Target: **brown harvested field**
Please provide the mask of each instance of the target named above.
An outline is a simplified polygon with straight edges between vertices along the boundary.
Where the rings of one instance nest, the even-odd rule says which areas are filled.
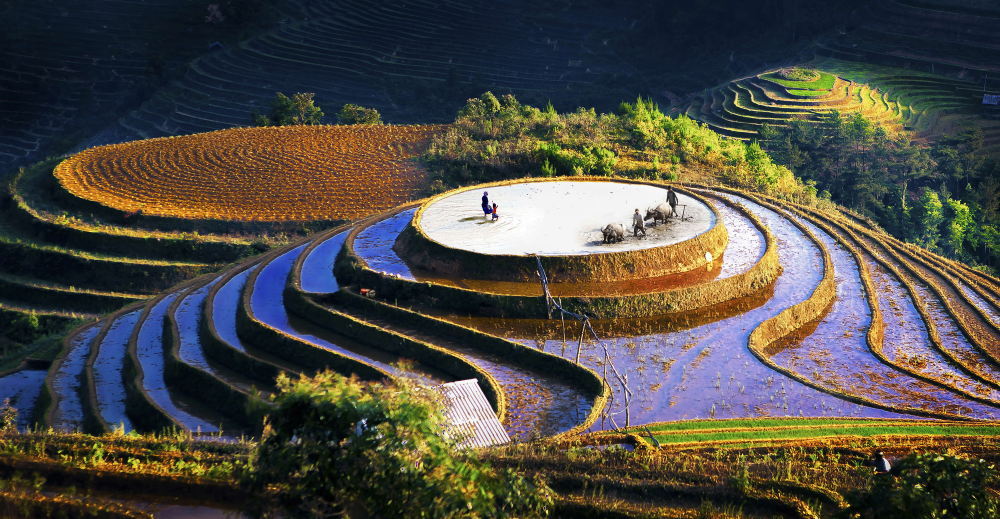
[[[91,148],[69,158],[54,169],[57,180],[73,195],[123,211],[170,217],[248,221],[301,221],[357,218],[404,203],[416,196],[428,177],[414,159],[425,150],[431,137],[445,128],[441,125],[356,125],[352,126],[296,126],[230,129],[198,134],[137,141]]]

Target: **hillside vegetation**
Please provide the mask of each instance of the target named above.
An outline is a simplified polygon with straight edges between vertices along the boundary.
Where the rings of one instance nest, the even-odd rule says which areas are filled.
[[[598,113],[592,109],[580,108],[573,112],[560,113],[550,106],[542,109],[520,103],[513,95],[497,96],[487,93],[478,98],[470,99],[447,131],[433,139],[426,157],[438,187],[526,176],[585,175],[618,175],[631,178],[691,181],[715,180],[769,194],[774,194],[812,204],[816,202],[816,190],[796,179],[789,169],[774,164],[758,144],[728,139],[686,116],[668,117],[651,101],[640,98],[634,103],[622,103],[617,113]]]

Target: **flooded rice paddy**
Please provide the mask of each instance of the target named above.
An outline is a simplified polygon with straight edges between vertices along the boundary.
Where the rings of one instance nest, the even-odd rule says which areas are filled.
[[[83,329],[70,338],[65,354],[52,376],[52,383],[53,397],[55,404],[51,425],[56,431],[71,432],[82,430],[84,422],[84,414],[82,397],[83,379],[85,375],[86,360],[91,348],[93,341],[101,329],[101,325],[95,324]]]
[[[98,352],[93,364],[93,375],[98,411],[104,422],[114,427],[120,425],[126,432],[135,429],[126,412],[126,401],[127,395],[123,378],[123,369],[126,358],[127,342],[141,314],[141,310],[133,310],[114,319],[103,338],[98,345]]]
[[[166,314],[169,308],[180,294],[174,293],[166,296],[154,304],[139,327],[136,339],[136,353],[143,371],[142,389],[149,398],[177,423],[187,430],[204,433],[212,433],[219,432],[219,425],[196,414],[191,405],[182,398],[178,398],[170,392],[164,377],[164,340],[163,333]]]

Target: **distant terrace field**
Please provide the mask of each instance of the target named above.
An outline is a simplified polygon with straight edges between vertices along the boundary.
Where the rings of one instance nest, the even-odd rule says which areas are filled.
[[[377,126],[308,126],[228,129],[214,132],[125,143],[93,148],[67,159],[54,170],[59,181],[71,194],[118,210],[159,216],[246,221],[296,221],[357,218],[410,200],[425,180],[425,173],[410,160],[422,151],[431,137],[442,126]]]

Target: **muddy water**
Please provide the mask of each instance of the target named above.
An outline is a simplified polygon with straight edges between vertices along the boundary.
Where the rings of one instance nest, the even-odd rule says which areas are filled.
[[[920,301],[926,305],[927,311],[937,329],[942,344],[942,348],[950,352],[968,370],[988,379],[1000,380],[1000,370],[996,369],[991,360],[970,343],[955,321],[948,312],[936,294],[921,281],[907,272],[893,257],[887,257],[884,250],[879,246],[868,246],[868,251],[890,261],[903,273],[914,287]]]
[[[879,303],[885,324],[885,338],[883,353],[893,362],[934,378],[964,391],[1000,402],[1000,392],[976,379],[974,379],[953,365],[931,343],[927,327],[904,286],[898,278],[874,260],[871,254],[866,250],[862,252],[879,296]]]
[[[277,329],[323,348],[376,366],[390,373],[400,372],[393,364],[402,359],[387,352],[358,344],[345,338],[337,338],[332,334],[290,316],[283,303],[283,292],[295,261],[308,244],[303,244],[284,253],[262,266],[251,296],[251,307],[257,319]],[[415,364],[413,374],[428,382],[439,383],[443,381],[435,371]]]
[[[830,390],[856,396],[898,408],[913,407],[929,411],[959,414],[968,417],[990,419],[996,418],[998,410],[915,378],[885,365],[872,355],[866,341],[866,333],[871,324],[871,315],[857,264],[851,254],[831,236],[808,221],[799,219],[827,248],[834,266],[837,297],[827,314],[820,319],[812,333],[805,337],[786,345],[771,357],[774,362]]]
[[[52,382],[56,407],[53,417],[52,427],[58,431],[67,432],[82,430],[84,417],[81,393],[86,361],[92,342],[101,329],[101,325],[93,324],[73,337],[68,346],[68,350],[53,377]]]
[[[717,278],[723,278],[744,272],[755,264],[763,254],[766,247],[763,234],[744,215],[720,202],[717,206],[730,234],[729,242],[723,255],[705,268],[677,274],[633,280],[597,283],[552,283],[549,290],[555,297],[621,296],[665,291],[704,283]],[[444,278],[437,274],[423,271],[409,266],[392,248],[398,235],[410,221],[415,208],[397,214],[373,224],[360,232],[354,242],[354,252],[374,270],[411,280],[430,282],[477,291],[524,296],[542,296],[542,288],[538,282],[500,281]],[[674,221],[674,225],[685,225]],[[307,278],[303,274],[303,284]]]
[[[333,274],[333,266],[337,256],[347,236],[348,231],[344,231],[325,240],[314,248],[303,261],[300,273],[300,280],[302,291],[310,293],[332,293],[339,290],[339,285]]]
[[[219,337],[234,349],[245,352],[245,348],[237,333],[237,309],[242,300],[242,292],[247,280],[256,266],[252,266],[237,274],[223,285],[216,293],[213,299],[211,300],[214,324]]]
[[[164,377],[164,348],[163,333],[165,316],[169,307],[180,294],[176,293],[165,297],[152,308],[141,325],[136,340],[136,353],[143,370],[143,391],[173,419],[187,430],[206,433],[218,432],[218,426],[210,421],[191,413],[190,408],[185,402],[174,399],[168,390]]]
[[[802,384],[762,364],[747,348],[748,335],[760,323],[808,297],[819,283],[822,275],[822,257],[817,247],[800,231],[781,216],[750,201],[734,195],[720,195],[744,205],[760,217],[777,238],[779,257],[785,271],[775,284],[773,297],[764,304],[737,316],[683,330],[659,332],[630,338],[603,339],[601,345],[586,343],[581,352],[581,361],[602,375],[604,371],[604,351],[602,345],[607,347],[615,367],[628,375],[628,384],[634,395],[627,414],[631,424],[698,418],[728,418],[762,416],[838,416],[901,417],[905,415],[863,406],[837,398]],[[626,415],[622,390],[611,374],[608,379],[615,391],[615,401],[608,407],[615,420],[605,419],[594,426],[597,430],[624,424]],[[559,339],[544,342],[545,350],[573,360],[576,353],[575,337],[565,344]]]
[[[969,287],[967,283],[959,279],[955,279],[961,291],[969,300],[971,304],[983,311],[987,318],[995,324],[1000,324],[1000,309],[985,299]]]
[[[5,401],[18,411],[17,422],[17,427],[22,430],[29,428],[32,422],[32,416],[46,376],[47,370],[23,369],[9,374],[0,378],[0,402]]]
[[[98,412],[107,424],[112,427],[123,424],[125,431],[131,431],[134,427],[126,414],[125,401],[127,396],[122,376],[126,355],[127,343],[140,315],[141,310],[135,310],[118,317],[114,320],[99,347],[98,355],[93,365],[94,380],[98,405]]]
[[[629,239],[613,245],[603,245],[601,230],[610,223],[618,223],[630,230],[633,212],[637,207],[644,217],[647,209],[665,203],[667,190],[659,186],[610,182],[561,181],[533,182],[491,187],[489,200],[499,204],[497,220],[485,219],[481,208],[481,191],[461,191],[431,202],[424,208],[421,226],[429,238],[449,247],[487,254],[544,255],[575,255],[646,249],[681,242],[705,232],[715,224],[715,217],[706,204],[678,192],[678,212],[683,211],[687,221],[676,220],[649,232],[646,239]]]

